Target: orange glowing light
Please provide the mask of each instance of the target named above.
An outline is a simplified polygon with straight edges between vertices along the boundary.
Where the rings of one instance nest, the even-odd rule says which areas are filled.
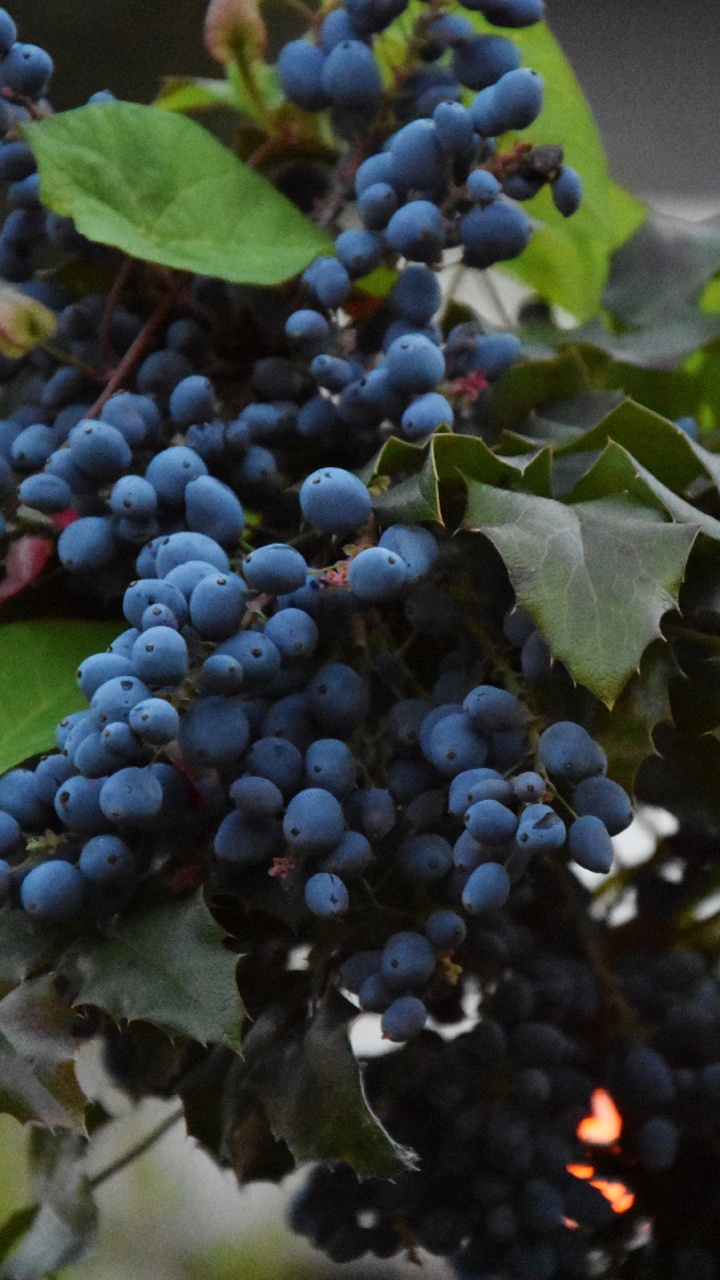
[[[604,1089],[598,1089],[593,1092],[591,1099],[592,1114],[581,1120],[577,1128],[577,1135],[583,1142],[594,1145],[610,1146],[619,1139],[622,1129],[622,1119],[610,1095]]]
[[[623,1183],[607,1181],[603,1179],[593,1179],[590,1184],[599,1190],[608,1201],[616,1214],[621,1214],[626,1212],[634,1205],[635,1197]]]
[[[577,1178],[585,1180],[589,1179],[594,1175],[595,1171],[593,1165],[571,1164],[567,1166],[567,1171]]]

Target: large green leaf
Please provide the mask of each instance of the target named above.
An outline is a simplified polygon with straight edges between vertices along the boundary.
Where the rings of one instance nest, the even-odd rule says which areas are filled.
[[[123,102],[85,106],[24,127],[25,135],[38,160],[43,203],[55,212],[73,218],[79,230],[93,240],[119,247],[130,255],[167,266],[242,283],[274,285],[293,277],[329,246],[327,238],[266,180],[246,166],[201,126],[183,116],[158,108]]]
[[[357,1011],[335,991],[330,991],[322,1000],[313,1016],[293,1032],[275,1024],[272,1011],[259,1017],[243,1045],[248,1067],[246,1083],[259,1096],[275,1137],[284,1140],[297,1159],[347,1160],[361,1177],[380,1176],[390,1177],[415,1164],[413,1153],[396,1145],[367,1106],[360,1067],[352,1055],[346,1027]]]
[[[200,892],[191,898],[137,906],[86,939],[82,939],[59,964],[62,972],[70,977],[75,993],[75,1003],[95,1005],[119,1020],[145,1020],[171,1033],[180,1033],[204,1044],[217,1043],[237,1050],[240,1044],[243,1010],[235,980],[236,957],[223,947],[223,931],[212,918]]]
[[[0,1002],[0,1108],[23,1122],[34,1121],[51,1128],[83,1128],[86,1100],[76,1080],[74,1065],[74,1045],[71,1032],[74,1015],[72,1010],[58,995],[50,975],[23,982]]]
[[[549,499],[495,489],[483,484],[469,483],[465,527],[483,532],[498,549],[505,563],[520,604],[532,616],[557,658],[561,659],[573,677],[611,707],[639,663],[645,648],[661,634],[659,623],[663,614],[677,605],[677,593],[698,527],[663,523],[658,513],[619,496],[568,506]]]
[[[633,675],[604,723],[600,723],[593,731],[607,753],[609,775],[631,793],[639,766],[655,751],[652,734],[659,723],[673,720],[667,685],[680,673],[670,645],[658,639],[645,651],[638,672]]]
[[[79,663],[92,652],[105,649],[118,632],[118,625],[56,619],[13,623],[0,627],[0,773],[39,752],[50,750],[54,745],[54,732],[59,721],[69,713],[86,705],[75,681],[75,671]]]

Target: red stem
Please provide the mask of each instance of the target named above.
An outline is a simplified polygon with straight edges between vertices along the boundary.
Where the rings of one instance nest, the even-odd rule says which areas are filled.
[[[107,401],[122,385],[134,370],[158,331],[162,328],[175,306],[180,295],[185,288],[187,276],[184,274],[178,277],[175,287],[163,298],[108,380],[104,390],[84,417],[92,419],[98,416]]]

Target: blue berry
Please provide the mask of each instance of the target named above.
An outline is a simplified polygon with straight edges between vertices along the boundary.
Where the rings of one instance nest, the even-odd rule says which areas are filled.
[[[140,635],[133,646],[132,661],[138,676],[150,686],[178,685],[189,672],[189,660],[186,642],[180,634],[168,628],[162,627],[152,627]]]
[[[417,119],[403,127],[390,138],[388,148],[392,159],[393,185],[402,190],[419,189],[428,191],[443,182],[448,164],[447,155],[440,142],[434,122],[428,119]]]
[[[212,476],[201,475],[187,483],[184,494],[186,520],[188,529],[207,536],[224,547],[233,547],[240,541],[245,521],[242,504],[229,486]]]
[[[68,829],[81,836],[92,836],[108,831],[110,825],[100,806],[100,792],[105,780],[98,778],[89,779],[79,775],[67,779],[57,791],[54,804],[57,815]]]
[[[331,663],[321,669],[308,687],[311,708],[318,721],[323,727],[344,737],[353,732],[363,721],[367,712],[368,693],[364,681],[353,669],[342,663]]]
[[[18,490],[18,497],[21,503],[47,514],[52,514],[63,511],[72,506],[73,497],[71,488],[65,480],[58,476],[46,473],[39,473],[28,477],[20,483]]]
[[[462,905],[469,914],[478,915],[488,911],[501,909],[509,898],[510,882],[504,867],[495,862],[486,862],[479,866],[470,874],[462,893]]]
[[[510,809],[495,799],[484,799],[471,804],[465,815],[466,828],[471,836],[485,847],[501,846],[513,838],[518,828],[518,819]]]
[[[528,246],[532,233],[532,226],[526,214],[515,205],[497,200],[483,208],[476,207],[462,218],[460,231],[465,253],[465,260],[469,265],[483,269],[516,257]]]
[[[21,472],[27,472],[35,470],[45,464],[53,450],[55,441],[51,429],[43,424],[34,424],[24,428],[16,437],[11,447],[11,460],[15,470]]]
[[[424,987],[431,977],[435,969],[436,959],[434,951],[427,939],[417,932],[405,931],[394,934],[388,941],[383,950],[381,962],[381,974],[388,987],[395,991],[405,991]]]
[[[291,41],[284,45],[277,62],[277,72],[282,90],[288,99],[303,110],[314,111],[322,110],[329,102],[328,96],[323,86],[323,70],[325,59],[323,52],[308,41],[299,39]]]
[[[247,688],[262,688],[268,685],[277,674],[281,664],[281,655],[277,648],[267,636],[257,631],[243,631],[223,642],[217,649],[220,654],[228,654],[239,662],[243,670],[244,681]]]
[[[8,812],[0,809],[0,854],[5,855],[12,852],[18,846],[21,836],[21,828],[16,819]],[[50,787],[44,791],[38,787],[37,772],[36,768],[35,777],[35,790],[40,800],[51,804],[58,784],[53,774]],[[48,760],[64,762],[62,757],[48,757]]]
[[[559,816],[550,806],[543,804],[531,804],[524,809],[519,820],[516,839],[518,844],[531,852],[544,852],[558,850],[565,844],[567,834],[565,825]]]
[[[629,826],[633,817],[631,801],[625,790],[612,780],[602,776],[594,776],[582,780],[572,793],[572,806],[578,816],[593,815],[601,820],[611,836],[617,835]]]
[[[146,469],[145,478],[156,491],[159,502],[171,507],[181,505],[185,497],[185,491],[190,482],[207,474],[207,467],[201,457],[186,446],[172,446],[155,455]]]
[[[463,713],[453,713],[439,719],[430,735],[426,756],[430,761],[445,777],[452,778],[461,772],[483,766],[487,756],[487,744],[475,731]]]
[[[587,778],[604,773],[607,763],[607,759],[603,750],[590,736],[582,726],[570,721],[560,721],[550,726],[540,736],[538,747],[539,756],[551,775],[571,783],[578,783]]]
[[[368,274],[381,264],[383,247],[381,240],[370,231],[357,228],[342,232],[335,241],[335,250],[339,259],[352,279]]]
[[[467,189],[469,197],[476,203],[482,206],[492,203],[500,194],[500,184],[495,176],[486,169],[480,168],[469,174],[467,181]]]
[[[130,447],[122,434],[114,427],[102,421],[81,420],[69,433],[69,446],[72,459],[83,473],[99,485],[117,480],[127,470],[132,456]]]
[[[356,781],[357,765],[352,753],[345,742],[331,738],[322,738],[312,743],[306,752],[305,761],[305,773],[306,781],[310,787],[321,787],[341,799],[350,792]]]
[[[398,850],[398,866],[407,879],[415,883],[426,885],[435,883],[443,879],[452,866],[452,847],[442,836],[431,834],[420,834],[403,841]]]
[[[286,322],[285,331],[287,337],[302,346],[316,347],[327,339],[330,333],[330,327],[325,317],[320,313],[311,309],[301,309],[292,313]]]
[[[344,40],[335,46],[325,60],[321,76],[323,89],[334,105],[352,108],[371,109],[378,105],[382,97],[383,89],[380,69],[372,51],[366,44],[357,40]]]
[[[372,185],[380,182],[392,185],[392,177],[393,169],[392,158],[387,150],[376,154],[363,161],[358,168],[355,178],[355,192],[359,196]]]
[[[284,806],[283,794],[273,782],[266,778],[246,774],[235,780],[230,789],[229,795],[234,805],[246,813],[256,817],[273,817],[278,815]]]
[[[176,385],[170,397],[169,412],[173,423],[180,428],[187,428],[195,423],[202,423],[212,418],[215,411],[214,395],[210,379],[194,374],[185,378]]]
[[[8,89],[17,94],[36,100],[43,94],[53,73],[53,61],[46,51],[36,45],[14,42],[0,62],[0,88]],[[9,34],[9,28],[6,27],[5,35]]]
[[[465,939],[467,931],[465,923],[462,918],[456,912],[445,909],[438,909],[432,913],[426,922],[425,929],[426,935],[432,946],[439,951],[453,950],[462,944]]]
[[[466,107],[460,103],[443,101],[438,104],[433,113],[433,120],[440,145],[450,155],[460,158],[467,158],[473,155],[475,143],[475,135],[472,117]]]
[[[180,720],[177,710],[168,702],[163,699],[152,698],[138,703],[130,710],[128,721],[129,727],[139,738],[153,746],[161,746],[173,741],[178,735]]]
[[[313,915],[323,919],[335,918],[347,911],[349,904],[349,897],[347,889],[342,880],[334,874],[326,872],[319,872],[311,877],[306,883],[304,895],[306,904]]]
[[[234,634],[240,626],[246,606],[247,592],[245,585],[237,575],[230,573],[208,575],[199,582],[192,592],[189,609],[191,622],[203,639],[222,640]]]
[[[69,919],[81,912],[85,901],[86,883],[80,871],[69,863],[61,860],[43,862],[31,870],[23,880],[20,891],[21,904],[29,916],[42,921],[55,922]]]
[[[334,393],[338,392],[356,378],[357,372],[352,363],[334,356],[323,354],[318,356],[311,362],[310,370],[318,385]]]
[[[369,230],[376,231],[384,230],[398,206],[398,196],[394,188],[385,182],[378,182],[370,185],[363,190],[358,197],[358,212],[364,224]]]
[[[389,376],[394,387],[401,392],[409,394],[419,394],[432,391],[445,374],[445,364],[444,357],[435,344],[422,334],[409,334],[394,341],[387,352],[386,361]]]
[[[277,825],[272,819],[252,815],[240,810],[235,810],[226,816],[221,823],[215,836],[214,851],[217,858],[224,864],[229,864],[238,871],[263,863],[271,854],[277,839]]]
[[[116,548],[115,540],[109,522],[102,517],[89,516],[76,520],[63,530],[58,541],[58,555],[62,564],[71,572],[86,573],[106,569],[115,558]]]
[[[421,1000],[413,996],[404,996],[395,1000],[383,1014],[381,1021],[381,1028],[383,1037],[395,1042],[404,1042],[416,1035],[422,1030],[427,1020],[427,1011]]]
[[[581,204],[583,195],[582,182],[576,170],[569,166],[564,166],[551,184],[551,192],[554,205],[564,217],[570,217],[577,211]]]
[[[199,532],[178,532],[160,540],[156,552],[155,565],[158,578],[165,578],[172,570],[189,561],[207,561],[218,570],[227,573],[230,569],[228,558],[221,546],[211,537]]]
[[[304,516],[321,531],[329,533],[341,533],[355,530],[365,523],[371,513],[371,500],[367,488],[360,479],[348,471],[335,467],[326,467],[311,473],[302,484],[300,491],[300,505]]]
[[[83,661],[77,671],[76,676],[77,683],[81,691],[89,702],[97,690],[109,679],[118,676],[134,674],[132,664],[129,659],[112,652],[105,652],[91,655]]]
[[[522,803],[536,803],[541,801],[545,790],[545,781],[540,775],[533,771],[529,771],[520,774],[513,779],[512,788],[515,798]]]
[[[347,879],[363,875],[373,863],[374,859],[371,845],[366,836],[356,831],[346,831],[337,845],[323,862],[323,870],[335,873]]]
[[[348,575],[348,585],[359,599],[371,602],[377,602],[393,597],[410,579],[405,561],[396,553],[386,548],[378,546],[365,549],[350,560]]]
[[[249,728],[247,719],[240,704],[222,696],[215,695],[202,698],[186,713],[181,722],[179,737],[181,751],[188,763],[208,767],[221,767],[232,764],[241,758],[249,742]]]
[[[613,848],[612,841],[604,824],[597,816],[587,814],[572,821],[568,833],[568,850],[571,858],[580,866],[592,872],[607,873],[610,869],[613,859]]]
[[[442,426],[452,429],[454,422],[454,412],[448,400],[437,392],[432,391],[418,397],[403,413],[401,421],[402,434],[407,439],[413,441],[422,440]]]
[[[285,607],[268,620],[264,634],[276,647],[284,660],[288,662],[300,661],[311,657],[318,643],[319,635],[317,625],[309,614],[300,609]]]
[[[162,804],[162,788],[159,782],[147,768],[126,767],[120,769],[110,777],[104,780],[100,793],[100,807],[107,818],[115,824],[142,825],[157,814]]]
[[[284,837],[292,850],[308,854],[327,853],[339,843],[344,831],[343,811],[336,797],[326,789],[311,787],[298,792],[288,804],[283,824]]]
[[[307,572],[307,565],[301,553],[291,546],[281,543],[273,543],[257,549],[246,556],[243,562],[243,574],[250,587],[257,591],[277,595],[292,592],[304,584]]]
[[[153,605],[164,605],[174,616],[179,626],[186,622],[188,615],[187,603],[181,591],[169,581],[163,581],[156,578],[137,579],[126,589],[123,599],[123,612],[130,625],[140,628],[145,611]]]
[[[306,269],[301,278],[302,283],[323,307],[334,309],[343,305],[347,300],[351,291],[351,282],[347,270],[337,258],[324,256],[318,258]]]
[[[477,36],[456,46],[453,53],[452,67],[460,83],[470,89],[478,91],[496,83],[507,72],[517,69],[520,64],[520,54],[516,45],[510,40],[501,36]]]
[[[10,14],[4,9],[0,9],[0,58],[6,57],[17,38],[17,28],[15,23]]]
[[[375,1013],[384,1013],[390,1006],[395,998],[393,991],[389,988],[380,973],[376,972],[367,975],[358,992],[360,1006],[363,1011]]]
[[[254,742],[247,755],[245,765],[249,772],[272,781],[286,797],[291,796],[300,786],[304,772],[303,756],[296,746],[287,740],[273,736],[261,738]]]
[[[141,618],[140,627],[141,632],[156,626],[169,627],[174,630],[179,630],[178,621],[176,615],[167,605],[161,604],[154,604],[148,606],[144,611]]]
[[[113,487],[110,497],[110,507],[116,515],[137,520],[145,520],[155,515],[157,508],[157,493],[151,484],[144,478],[136,475],[127,475],[120,478]]]
[[[544,15],[544,0],[462,0],[464,7],[482,12],[483,16],[494,25],[507,28],[521,28],[541,21]]]
[[[235,659],[229,655],[212,654],[203,664],[201,676],[201,691],[204,695],[217,694],[232,696],[240,691],[243,679],[242,665]]]
[[[398,252],[412,261],[430,264],[435,263],[441,255],[445,242],[445,224],[442,214],[436,205],[427,200],[419,199],[409,201],[393,214],[387,226],[385,233],[388,244]]]
[[[412,324],[421,327],[429,323],[441,306],[442,296],[441,289],[437,276],[426,267],[419,265],[409,265],[400,273],[388,296],[389,303],[399,315]]]
[[[130,847],[118,837],[113,835],[99,835],[90,839],[83,847],[78,864],[80,872],[92,883],[101,886],[121,884],[131,882],[136,876],[136,862]]]
[[[503,732],[524,727],[527,717],[522,705],[514,694],[493,686],[481,685],[473,689],[466,697],[463,706],[470,722],[478,732],[488,734]]]
[[[127,722],[130,710],[139,702],[150,696],[150,690],[143,681],[133,676],[124,675],[110,678],[101,685],[92,696],[88,721],[94,728],[104,728],[107,724],[119,721]],[[70,751],[70,738],[65,746]]]

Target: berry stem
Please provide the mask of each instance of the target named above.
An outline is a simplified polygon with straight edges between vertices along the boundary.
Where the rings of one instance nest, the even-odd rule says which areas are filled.
[[[105,404],[122,385],[135,369],[158,331],[162,328],[169,317],[186,285],[187,275],[178,273],[176,277],[174,287],[169,291],[158,305],[108,380],[104,390],[85,416],[89,419],[97,418]]]
[[[108,362],[111,346],[111,329],[117,306],[123,291],[126,286],[132,267],[133,259],[126,255],[116,276],[107,298],[101,326],[100,341],[101,358],[104,366]]]
[[[121,1171],[143,1155],[183,1118],[184,1114],[183,1108],[179,1108],[168,1116],[153,1129],[138,1143],[98,1173],[89,1179],[88,1186],[91,1191],[95,1190],[106,1181]]]

